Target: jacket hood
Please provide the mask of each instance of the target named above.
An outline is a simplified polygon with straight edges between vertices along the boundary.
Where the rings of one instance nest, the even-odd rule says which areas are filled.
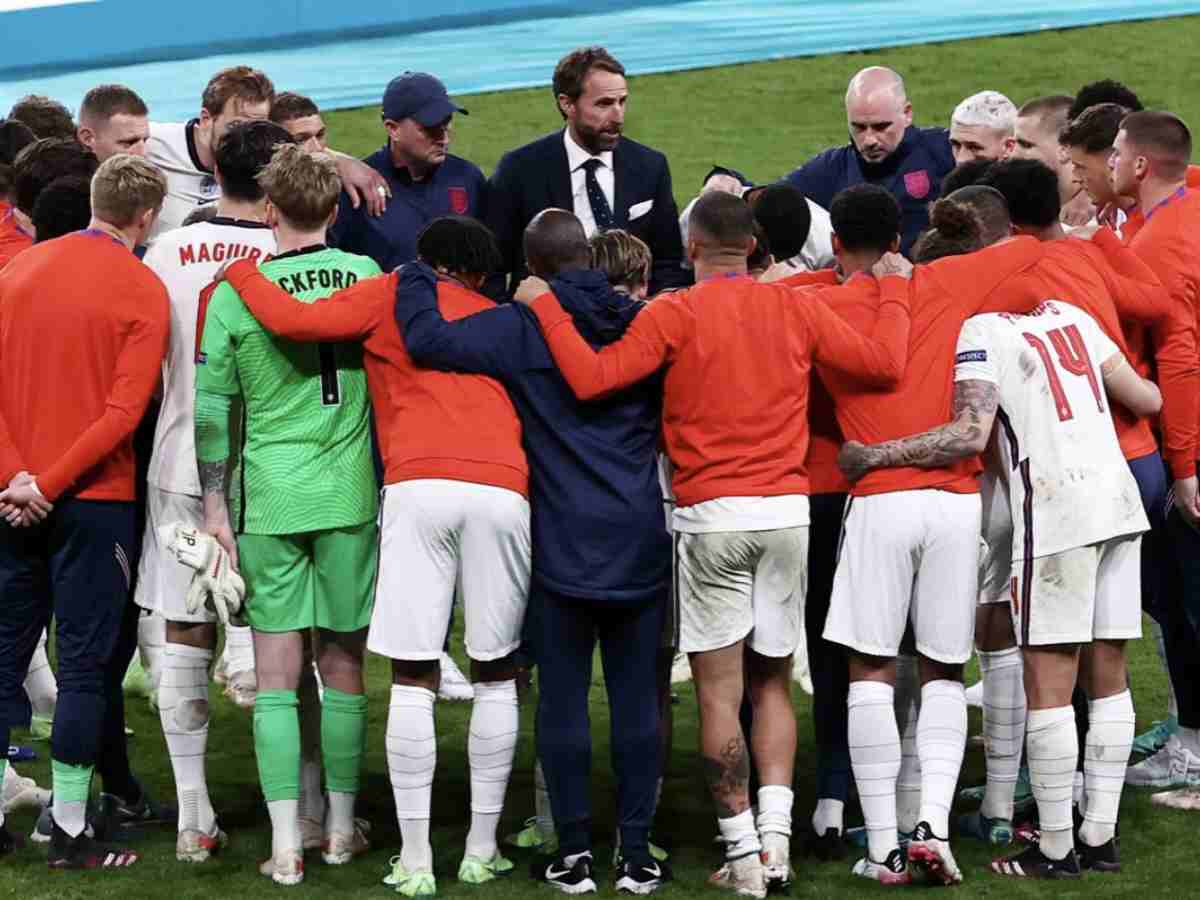
[[[560,304],[571,316],[582,337],[594,346],[603,346],[620,338],[645,303],[628,295],[614,290],[603,273],[595,270],[574,270],[561,273],[551,281],[551,286]]]

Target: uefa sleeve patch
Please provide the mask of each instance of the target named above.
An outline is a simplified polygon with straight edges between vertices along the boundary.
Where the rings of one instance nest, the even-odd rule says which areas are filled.
[[[202,352],[198,352],[195,357],[195,363],[198,364],[203,365],[207,363],[207,357],[206,353]]]
[[[986,350],[969,350],[957,353],[956,358],[956,364],[976,362],[987,362],[987,354]]]

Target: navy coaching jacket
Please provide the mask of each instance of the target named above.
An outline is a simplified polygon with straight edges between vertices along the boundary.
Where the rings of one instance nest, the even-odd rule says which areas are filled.
[[[864,160],[852,143],[824,151],[790,173],[785,180],[798,188],[811,200],[828,210],[834,196],[843,189],[864,182],[883,186],[898,200],[902,214],[902,253],[907,256],[920,233],[929,226],[928,204],[938,198],[942,179],[955,166],[946,129],[909,126],[896,150],[881,163],[873,164]]]
[[[421,262],[404,266],[397,284],[396,319],[410,356],[417,364],[444,370],[490,375],[504,384],[520,416],[529,470],[533,581],[558,595],[630,605],[656,600],[670,585],[671,541],[665,523],[657,465],[663,380],[659,375],[596,402],[580,403],[558,371],[534,314],[523,305],[508,303],[447,323],[436,306],[436,274]],[[619,338],[644,304],[612,290],[603,274],[592,270],[563,272],[550,284],[563,308],[570,313],[582,336],[596,349]]]
[[[563,134],[561,130],[504,154],[491,178],[485,221],[497,239],[503,259],[502,271],[513,274],[512,289],[527,274],[522,245],[524,228],[539,212],[552,207],[573,212],[571,176]],[[690,272],[682,268],[683,248],[668,162],[663,153],[622,136],[613,152],[614,188],[613,227],[623,229],[642,239],[652,252],[653,266],[649,284],[651,294],[669,288],[685,286],[691,282]],[[649,211],[631,220],[630,208],[652,200]],[[489,292],[497,296],[501,288],[489,285]]]
[[[330,244],[344,251],[369,256],[386,272],[415,259],[417,237],[426,224],[438,217],[454,214],[484,218],[487,183],[482,171],[475,164],[451,154],[423,181],[413,181],[407,170],[395,168],[387,145],[363,160],[387,179],[393,193],[383,214],[377,217],[370,216],[364,203],[355,211],[345,190],[339,200],[338,216],[330,231]]]

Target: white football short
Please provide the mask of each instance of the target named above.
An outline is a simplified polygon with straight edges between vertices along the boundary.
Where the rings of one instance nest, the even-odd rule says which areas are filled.
[[[979,573],[981,506],[979,496],[928,489],[854,497],[848,500],[829,613],[822,636],[862,654],[895,658],[910,620],[917,653],[935,661],[951,665],[966,663],[972,652]]]
[[[1021,646],[1089,643],[1093,640],[1129,640],[1141,637],[1141,535],[1118,538],[1045,556],[1013,563],[1010,595],[1014,631]]]
[[[990,541],[981,539],[980,544],[979,584],[978,603],[982,605],[1008,603],[1010,598],[1010,587],[1009,582],[1012,572],[1012,536],[1010,531],[1006,536]]]
[[[439,659],[445,643],[456,592],[461,601],[467,655],[477,661],[496,660],[513,652],[519,646],[529,590],[531,548],[528,501],[517,492],[498,487],[444,479],[419,479],[385,486],[382,493],[378,581],[367,645],[371,651],[394,659],[419,661]]]
[[[689,653],[716,650],[748,638],[749,647],[760,655],[779,658],[792,654],[804,637],[804,601],[806,589],[809,530],[808,525],[774,530],[675,534],[675,589],[678,613],[679,651]]]
[[[201,497],[165,491],[150,484],[147,494],[147,515],[138,570],[138,581],[134,600],[139,607],[159,614],[169,621],[185,623],[204,623],[217,621],[216,616],[205,604],[193,614],[186,611],[186,595],[195,571],[181,563],[162,545],[158,530],[161,526],[175,522],[198,528],[203,528],[203,506]]]

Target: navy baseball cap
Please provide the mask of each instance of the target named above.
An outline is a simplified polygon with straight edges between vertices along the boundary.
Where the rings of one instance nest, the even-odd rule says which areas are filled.
[[[408,71],[390,81],[384,93],[382,104],[383,118],[397,122],[405,118],[412,118],[425,127],[434,127],[447,119],[455,112],[468,114],[467,110],[458,106],[451,101],[443,83],[433,75]]]

